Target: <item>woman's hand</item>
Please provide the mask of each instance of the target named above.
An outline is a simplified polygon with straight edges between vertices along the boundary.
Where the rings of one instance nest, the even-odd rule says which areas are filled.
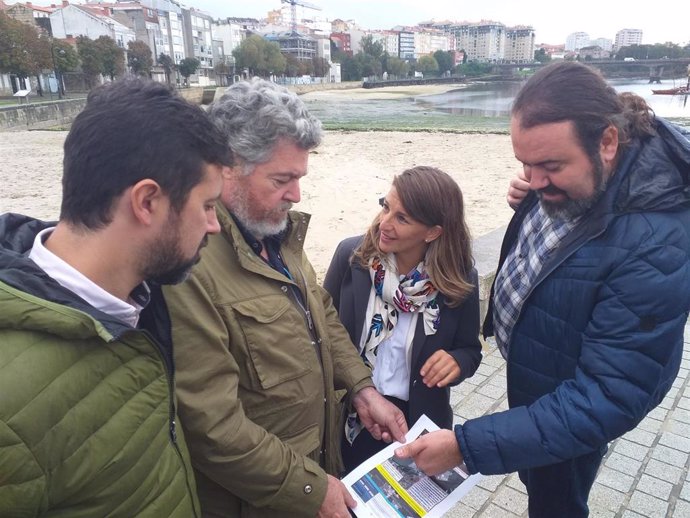
[[[459,378],[461,373],[461,369],[454,357],[444,350],[438,350],[425,362],[420,371],[424,383],[427,387],[431,388],[435,386],[440,388],[445,386]]]

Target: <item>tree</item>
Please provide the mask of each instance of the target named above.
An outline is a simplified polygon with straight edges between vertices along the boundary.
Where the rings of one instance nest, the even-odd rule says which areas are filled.
[[[102,57],[98,46],[95,41],[85,36],[78,36],[76,42],[77,50],[81,64],[82,72],[84,73],[89,89],[93,86],[95,81],[102,72]]]
[[[111,81],[117,76],[123,75],[125,70],[125,61],[123,49],[119,47],[113,39],[107,36],[101,36],[95,40],[95,42],[101,55],[101,73],[110,77]]]
[[[286,57],[281,54],[279,45],[277,43],[268,41],[259,35],[253,34],[247,38],[232,52],[236,60],[236,65],[241,69],[246,69],[250,75],[255,75],[266,77],[272,74],[280,74],[285,71],[287,63]]]
[[[301,75],[301,71],[300,62],[295,56],[289,54],[285,56],[287,65],[286,63],[285,74],[289,77],[296,77]]]
[[[315,56],[312,60],[313,74],[316,77],[324,77],[328,75],[330,70],[330,65],[328,61],[324,58],[319,57]]]
[[[168,54],[161,53],[158,59],[159,64],[160,64],[164,71],[165,76],[167,85],[170,86],[170,77],[175,67],[174,61],[172,59]]]
[[[540,63],[546,63],[550,62],[552,58],[551,57],[546,51],[544,48],[540,48],[535,51],[534,56],[534,60]]]
[[[383,58],[384,52],[383,46],[380,41],[374,41],[372,35],[368,35],[361,39],[360,46],[361,52],[370,56],[376,60],[380,61]]]
[[[195,58],[185,58],[180,61],[178,66],[178,70],[185,80],[186,85],[189,86],[188,78],[197,71],[200,65],[200,61]]]
[[[410,69],[409,65],[406,61],[394,56],[392,56],[387,59],[386,64],[386,70],[390,76],[392,76],[396,78],[405,77],[408,75]]]
[[[355,58],[351,57],[344,53],[340,57],[341,68],[341,72],[342,80],[347,81],[356,81],[362,79],[362,74],[361,65]]]
[[[362,76],[367,77],[378,77],[382,75],[383,69],[380,57],[379,59],[370,54],[362,52],[360,52],[355,55],[355,59],[358,63]]]
[[[470,77],[475,77],[483,75],[490,74],[493,66],[491,63],[468,62],[458,65],[456,68],[456,73]]]
[[[425,55],[418,58],[416,69],[424,74],[431,74],[439,72],[439,65],[435,58],[431,55]]]
[[[128,65],[134,74],[146,77],[150,77],[153,64],[152,52],[148,45],[142,41],[138,40],[128,42]]]
[[[455,64],[452,53],[449,51],[438,50],[433,53],[433,57],[436,61],[438,65],[438,70],[439,74],[443,74],[452,70]]]
[[[79,66],[79,57],[75,48],[65,40],[53,39],[51,46],[52,57],[54,61],[56,79],[60,95],[64,95],[65,91],[64,87],[63,74],[74,70]]]
[[[23,79],[40,74],[42,70],[51,68],[50,46],[46,38],[39,38],[38,32],[34,27],[15,20],[0,12],[0,71],[13,74]]]

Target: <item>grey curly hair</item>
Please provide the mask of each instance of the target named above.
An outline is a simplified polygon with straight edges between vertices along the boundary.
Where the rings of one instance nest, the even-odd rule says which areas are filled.
[[[250,80],[239,82],[227,88],[223,96],[209,107],[210,118],[226,137],[229,146],[237,158],[244,162],[244,173],[249,174],[255,165],[268,161],[279,139],[285,138],[307,151],[319,145],[322,138],[322,129],[320,121],[311,115],[302,101],[296,94],[274,83],[256,77]]]

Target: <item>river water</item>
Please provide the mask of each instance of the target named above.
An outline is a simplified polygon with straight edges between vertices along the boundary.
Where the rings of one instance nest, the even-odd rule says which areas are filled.
[[[522,86],[523,82],[493,82],[467,85],[442,94],[383,100],[366,99],[339,99],[335,96],[328,99],[310,99],[306,101],[311,112],[322,120],[326,128],[359,129],[375,129],[432,130],[508,132],[510,107],[516,94]],[[664,85],[650,85],[647,80],[632,81],[628,80],[612,80],[611,85],[619,92],[633,92],[644,98],[658,116],[664,117],[690,129],[690,103],[687,96],[653,95],[652,88],[668,88],[685,84],[684,80],[664,80]]]

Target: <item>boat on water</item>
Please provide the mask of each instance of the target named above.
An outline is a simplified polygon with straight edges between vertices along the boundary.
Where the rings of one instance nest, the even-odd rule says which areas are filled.
[[[667,89],[652,89],[652,94],[663,95],[685,95],[690,94],[690,87],[686,86],[680,86],[676,87]]]

